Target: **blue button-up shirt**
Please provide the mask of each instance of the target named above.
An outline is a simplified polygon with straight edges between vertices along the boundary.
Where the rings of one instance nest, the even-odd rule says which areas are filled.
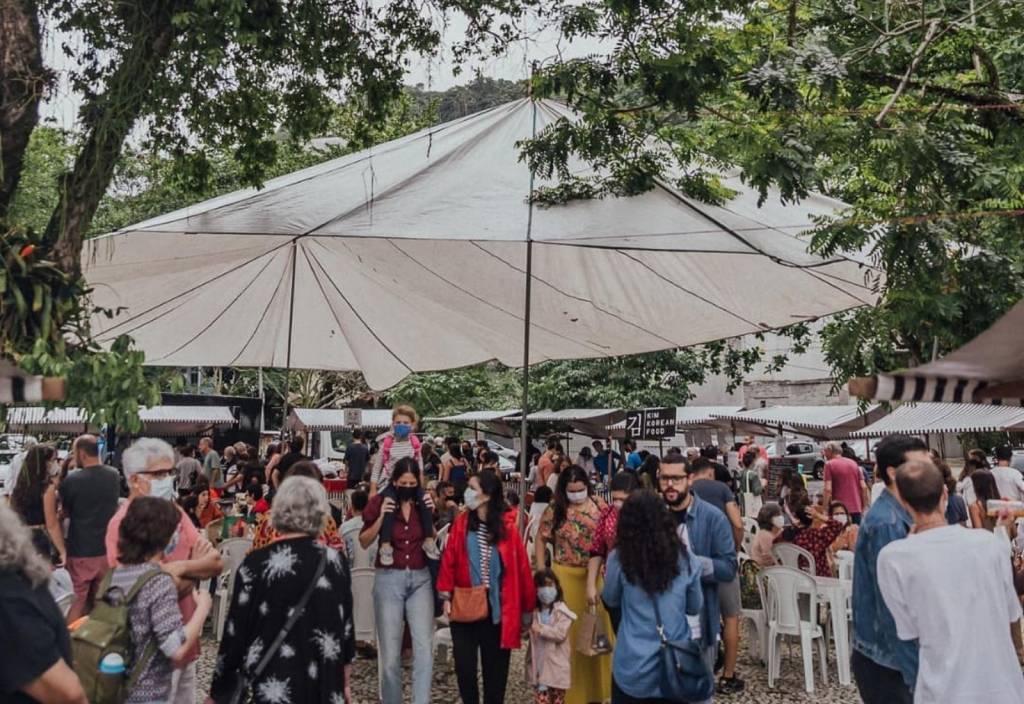
[[[701,499],[691,491],[692,501],[687,511],[685,522],[688,543],[692,552],[701,564],[702,570],[701,584],[703,595],[703,606],[701,616],[701,642],[704,647],[715,645],[720,628],[720,613],[718,593],[718,584],[731,582],[737,574],[737,561],[734,538],[729,520],[723,512],[713,505]]]
[[[918,666],[918,642],[899,640],[893,617],[882,597],[877,580],[877,563],[879,554],[886,545],[907,536],[914,520],[890,491],[886,489],[871,507],[860,525],[855,551],[852,604],[853,618],[853,648],[880,665],[901,672],[904,682],[912,689],[916,681]]]

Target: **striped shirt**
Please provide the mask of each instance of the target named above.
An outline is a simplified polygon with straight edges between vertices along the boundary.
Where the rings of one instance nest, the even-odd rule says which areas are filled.
[[[490,588],[490,579],[491,541],[489,532],[486,525],[482,523],[477,528],[477,533],[480,549],[481,573],[481,578],[482,586]]]
[[[373,468],[371,476],[371,481],[377,484],[377,491],[383,491],[390,483],[390,479],[396,462],[403,458],[412,457],[418,460],[411,441],[401,441],[395,440],[391,445],[387,467],[383,467],[383,450],[378,451],[373,460]]]

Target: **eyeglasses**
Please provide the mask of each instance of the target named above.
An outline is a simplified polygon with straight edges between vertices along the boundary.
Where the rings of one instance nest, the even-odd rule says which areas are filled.
[[[163,469],[161,470],[142,472],[149,480],[161,480],[172,476],[174,469]]]
[[[667,476],[663,475],[658,477],[660,484],[667,484],[678,485],[683,484],[687,477],[680,475],[671,475]]]

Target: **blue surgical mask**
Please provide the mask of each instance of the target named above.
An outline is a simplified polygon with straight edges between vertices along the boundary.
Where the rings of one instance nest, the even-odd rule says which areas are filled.
[[[171,475],[163,479],[150,479],[150,489],[149,496],[169,500],[174,500],[174,479]]]
[[[394,425],[394,434],[397,439],[402,440],[407,439],[411,432],[412,428],[411,424],[402,423]]]
[[[557,600],[557,588],[553,586],[544,586],[537,589],[537,596],[542,603],[546,605],[551,605]]]

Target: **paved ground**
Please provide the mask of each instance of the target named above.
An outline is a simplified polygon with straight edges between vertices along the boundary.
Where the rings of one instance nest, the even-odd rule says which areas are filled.
[[[852,704],[860,701],[854,687],[843,687],[837,684],[834,662],[830,661],[829,684],[823,686],[817,678],[815,694],[805,694],[799,649],[795,649],[793,657],[787,659],[785,649],[781,671],[782,676],[773,689],[768,689],[766,669],[749,659],[745,652],[741,654],[740,675],[747,683],[746,690],[741,694],[716,697],[716,702],[743,704]],[[378,693],[375,660],[357,659],[354,670],[353,704],[376,704]],[[454,704],[459,701],[454,674],[450,663],[442,656],[435,665],[433,695],[434,701],[444,704]],[[532,700],[523,678],[523,651],[517,651],[513,656],[506,698],[507,704],[529,704]],[[204,702],[216,653],[216,642],[206,637],[203,644],[203,656],[199,664],[199,695],[196,702]],[[405,701],[409,701],[409,693],[407,685]]]

